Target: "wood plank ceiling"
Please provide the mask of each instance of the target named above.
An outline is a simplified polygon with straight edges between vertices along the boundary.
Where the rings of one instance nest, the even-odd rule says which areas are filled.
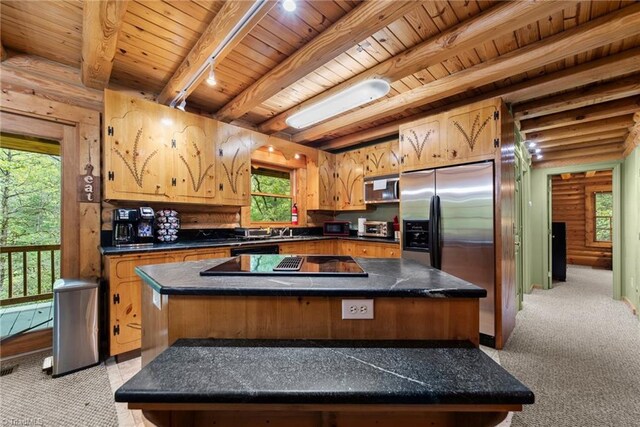
[[[402,2],[397,1],[297,0],[297,10],[289,14],[274,0],[270,10],[215,67],[217,86],[199,84],[187,99],[187,109],[259,129],[266,133],[279,133],[296,141],[332,150],[396,134],[400,123],[480,99],[499,95],[511,103],[523,136],[543,152],[538,164],[553,165],[604,158],[619,158],[631,144],[630,130],[637,133],[640,87],[640,5],[632,1],[501,2],[490,0],[446,0]],[[117,40],[109,84],[159,94],[224,5],[224,0],[171,1],[129,0],[117,28]],[[1,1],[1,42],[5,49],[36,55],[79,68],[82,60],[83,1]],[[387,77],[393,89],[384,98],[302,130],[287,128],[284,121],[291,113],[353,83],[369,77]],[[346,24],[357,26],[344,32]]]

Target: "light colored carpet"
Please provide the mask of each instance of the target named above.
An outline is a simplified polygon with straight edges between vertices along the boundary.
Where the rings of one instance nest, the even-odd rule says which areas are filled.
[[[553,290],[535,290],[524,298],[524,308],[518,315],[516,328],[500,355],[500,361],[505,368],[535,392],[536,404],[526,406],[523,412],[514,414],[512,426],[550,426],[611,427],[640,426],[640,324],[623,303],[612,299],[612,272],[570,266],[567,273],[567,283],[556,283]]]
[[[0,425],[28,425],[52,427],[106,427],[118,425],[115,407],[106,370],[103,364],[55,379],[41,371],[43,359],[51,353],[48,351],[8,360],[1,363],[2,369],[17,365],[11,374],[0,377]]]

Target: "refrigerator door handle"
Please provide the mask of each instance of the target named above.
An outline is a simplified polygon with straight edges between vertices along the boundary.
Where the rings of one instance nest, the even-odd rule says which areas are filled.
[[[442,259],[441,261],[442,253],[441,230],[441,209],[440,198],[437,194],[434,197],[434,211],[436,220],[434,225],[435,243],[436,252],[435,255],[435,264],[436,268],[441,269],[442,267]]]
[[[434,205],[436,196],[432,196],[430,200],[429,209],[429,225],[428,229],[429,237],[429,243],[430,265],[436,269],[436,244],[435,227],[436,218],[435,213],[435,209]]]

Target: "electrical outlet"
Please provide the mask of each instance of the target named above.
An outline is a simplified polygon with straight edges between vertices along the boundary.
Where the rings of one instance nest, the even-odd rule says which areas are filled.
[[[374,319],[374,299],[343,299],[342,302],[342,319]]]

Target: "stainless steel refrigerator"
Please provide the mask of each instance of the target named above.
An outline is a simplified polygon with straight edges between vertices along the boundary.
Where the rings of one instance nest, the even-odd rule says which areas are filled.
[[[405,173],[400,177],[400,207],[403,229],[403,258],[413,259],[439,269],[486,289],[487,297],[480,300],[480,333],[486,335],[491,343],[495,335],[495,259],[494,236],[494,165],[492,161]]]

